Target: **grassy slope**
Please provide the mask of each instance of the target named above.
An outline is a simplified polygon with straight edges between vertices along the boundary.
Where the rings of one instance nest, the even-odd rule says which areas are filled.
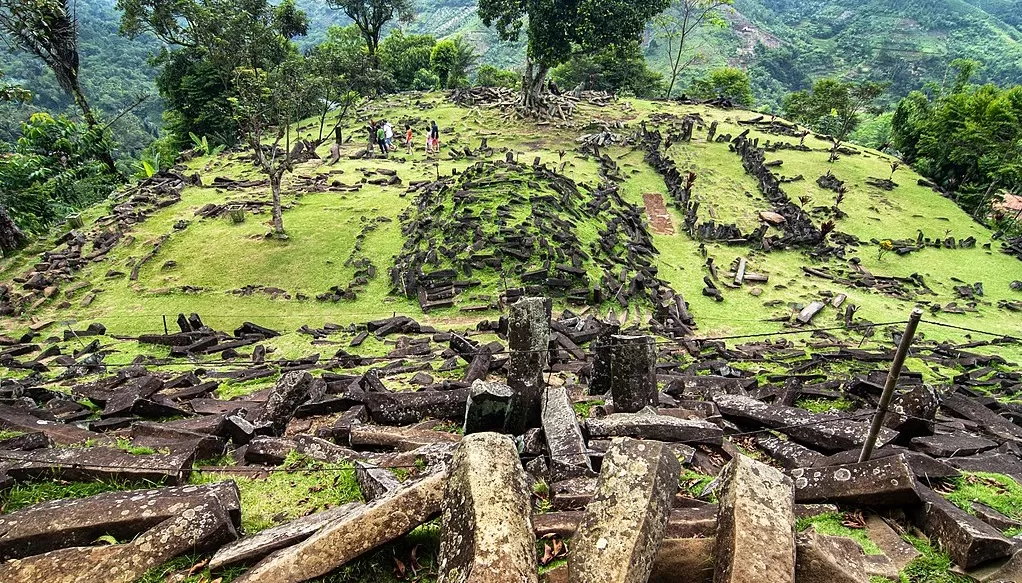
[[[198,219],[193,212],[209,202],[269,197],[264,187],[236,193],[203,186],[185,189],[182,202],[159,212],[134,230],[135,243],[117,247],[105,260],[87,267],[78,277],[102,292],[88,309],[78,305],[85,292],[77,292],[68,310],[55,309],[56,300],[26,317],[1,322],[8,330],[23,330],[32,321],[102,321],[114,335],[162,332],[164,314],[172,321],[178,312],[197,312],[214,328],[231,329],[247,319],[290,332],[303,324],[354,323],[399,312],[419,316],[417,304],[388,294],[387,268],[402,245],[398,215],[412,200],[402,186],[382,187],[367,185],[358,193],[289,194],[285,185],[285,202],[295,206],[283,216],[290,238],[286,243],[265,239],[267,215],[250,215],[245,223],[235,226],[226,219]],[[806,208],[831,206],[834,194],[815,185],[815,178],[830,169],[851,187],[841,208],[850,216],[838,221],[838,229],[863,239],[914,238],[919,228],[929,237],[976,237],[980,244],[973,250],[924,250],[902,258],[890,253],[879,259],[876,247],[868,244],[852,253],[875,275],[907,276],[918,272],[938,295],[929,299],[943,304],[955,300],[953,276],[967,283],[983,281],[987,293],[976,314],[935,316],[937,320],[1003,334],[1018,332],[1012,318],[996,306],[997,300],[1022,298],[1007,285],[1022,276],[1022,267],[1016,259],[981,246],[991,241],[991,233],[943,198],[916,184],[917,175],[901,168],[894,177],[901,186],[889,193],[864,185],[865,178],[890,176],[889,159],[875,151],[827,164],[823,141],[806,140],[817,151],[768,154],[768,159],[783,159],[782,175],[804,174],[807,180],[785,186],[790,196],[812,198]],[[812,261],[800,252],[767,253],[707,243],[707,252],[724,269],[737,256],[748,256],[750,270],[771,275],[759,298],[744,290],[725,290],[726,301],[720,304],[701,296],[704,260],[695,241],[682,233],[656,236],[661,272],[687,299],[704,335],[772,332],[783,325],[764,321],[820,297],[821,292],[845,293],[860,307],[859,316],[877,322],[903,320],[913,305],[909,302],[802,276],[801,267]],[[443,129],[445,146],[476,146],[485,135],[492,147],[511,147],[523,162],[538,157],[554,166],[560,163],[559,150],[566,150],[566,174],[580,183],[597,183],[597,165],[575,151],[581,129],[560,129],[515,121],[487,109],[464,110],[437,96],[404,95],[366,107],[360,114],[424,127],[426,119],[436,119]],[[699,132],[692,144],[674,146],[670,153],[681,168],[698,173],[694,195],[702,202],[701,221],[712,216],[750,230],[767,204],[726,144],[706,144]],[[400,152],[389,160],[347,160],[331,168],[318,159],[301,165],[290,181],[326,172],[347,185],[362,180],[362,170],[383,167],[397,170],[405,183],[463,170],[473,161],[441,158],[438,167],[419,150],[410,157]],[[249,285],[271,286],[312,298],[335,285],[346,286],[354,270],[344,266],[364,218],[390,218],[367,236],[363,250],[380,272],[355,302],[271,299],[265,292],[238,297],[227,292]],[[720,133],[739,133],[734,121],[747,117],[747,113],[637,101],[606,108],[584,108],[576,125],[584,127],[589,119],[635,123],[656,112],[696,113],[721,123]],[[626,145],[609,149],[622,167],[625,200],[642,205],[642,193],[666,193],[662,179],[643,162],[641,152]],[[200,172],[206,185],[215,177],[260,178],[255,169],[238,154],[188,162],[188,172]],[[143,267],[138,282],[129,282],[126,275],[108,279],[107,271],[130,272],[131,261],[148,252],[158,236],[173,233],[155,260]],[[25,270],[37,257],[28,252],[0,266],[4,280]],[[425,320],[458,323],[478,320],[452,310],[426,315]],[[959,333],[929,326],[922,329],[927,338],[963,338]],[[813,324],[829,325],[838,313],[828,307]],[[277,342],[300,353],[302,340],[286,337]],[[361,147],[359,132],[345,150],[347,154]],[[99,207],[85,214],[92,220],[107,209]],[[175,232],[174,223],[189,220],[188,228]],[[829,217],[822,210],[813,215],[818,224]],[[201,287],[202,292],[181,292],[181,286]],[[676,231],[682,220],[672,208]],[[423,112],[416,103],[436,104]],[[163,269],[166,261],[176,261],[176,267]],[[496,285],[497,277],[482,278]]]

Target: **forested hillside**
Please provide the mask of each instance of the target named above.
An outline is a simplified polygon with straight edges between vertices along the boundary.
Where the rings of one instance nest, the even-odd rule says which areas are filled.
[[[815,78],[832,75],[893,81],[889,97],[894,100],[930,81],[942,83],[948,62],[960,57],[976,59],[985,64],[976,80],[1012,84],[1022,80],[1022,4],[1017,0],[866,0],[735,0],[734,9],[725,11],[728,28],[701,30],[693,46],[703,56],[681,76],[686,81],[711,68],[727,64],[749,69],[757,102],[777,110],[784,93],[804,88]],[[132,40],[116,35],[120,16],[111,0],[82,0],[78,3],[85,89],[100,109],[111,115],[132,102],[132,98],[144,90],[153,93],[154,70],[147,66],[147,55],[160,49],[154,40]],[[479,20],[475,0],[418,0],[416,19],[403,27],[407,32],[441,37],[464,36],[482,56],[481,62],[509,69],[522,66],[524,44],[503,42]],[[35,91],[34,107],[60,110],[69,104],[44,65],[21,53],[0,55],[0,70]],[[310,15],[309,35],[297,41],[305,48],[321,42],[329,25],[348,23],[343,14],[328,7],[324,0],[302,0],[297,4]],[[155,100],[118,123],[123,143],[140,139],[139,131],[154,132],[159,120],[160,104]],[[664,44],[651,25],[644,48],[652,68],[665,74],[668,70]],[[12,106],[5,106],[0,117],[0,138],[10,137],[24,115],[12,114]]]

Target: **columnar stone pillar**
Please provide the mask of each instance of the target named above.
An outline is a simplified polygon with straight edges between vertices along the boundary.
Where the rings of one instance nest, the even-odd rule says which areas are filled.
[[[538,426],[540,422],[540,395],[544,382],[543,373],[547,365],[550,334],[550,320],[551,306],[548,298],[524,298],[509,306],[508,321],[508,337],[510,353],[508,379],[508,384],[513,392],[507,427],[508,432],[517,435],[524,433],[525,429]]]

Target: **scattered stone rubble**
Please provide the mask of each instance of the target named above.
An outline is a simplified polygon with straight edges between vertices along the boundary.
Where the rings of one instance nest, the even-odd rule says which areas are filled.
[[[1022,479],[1022,413],[988,396],[1022,391],[1022,373],[1006,372],[1004,359],[969,352],[984,341],[962,346],[920,341],[912,354],[927,364],[957,365],[963,372],[942,386],[928,387],[913,370],[902,374],[872,460],[857,462],[893,352],[862,350],[831,342],[816,347],[811,358],[787,342],[755,342],[728,348],[716,341],[664,342],[612,322],[566,313],[551,317],[548,300],[528,297],[510,305],[509,317],[468,331],[438,331],[402,316],[369,322],[363,330],[323,326],[322,337],[347,333],[353,351],[371,334],[395,347],[387,357],[358,356],[340,348],[331,358],[271,359],[261,343],[279,332],[248,322],[229,335],[208,328],[197,315],[179,317],[177,333],[139,337],[140,342],[166,347],[170,361],[216,353],[222,360],[173,377],[147,369],[156,359],[106,370],[101,350],[76,357],[43,350],[34,337],[6,341],[0,355],[6,366],[76,369],[56,386],[37,375],[0,382],[0,429],[24,433],[0,442],[0,488],[44,480],[116,480],[129,484],[163,483],[164,487],[45,502],[0,517],[0,581],[132,581],[148,569],[183,554],[211,554],[214,573],[230,567],[248,567],[237,581],[306,581],[318,578],[433,519],[439,519],[438,581],[669,581],[684,567],[695,581],[866,581],[868,576],[892,576],[914,556],[894,533],[908,529],[926,536],[978,580],[1016,580],[1022,563],[1017,542],[1001,533],[1016,523],[987,507],[964,511],[942,498],[943,484],[963,471],[996,471]],[[240,531],[241,501],[232,481],[187,486],[193,462],[233,452],[240,465],[254,469],[280,464],[293,451],[324,462],[351,464],[366,501],[317,512],[249,536]],[[842,511],[858,516],[885,555],[866,557],[854,541],[794,530],[796,517]],[[271,388],[226,402],[213,396],[226,379],[278,378]],[[539,578],[536,537],[569,544],[566,564]],[[801,398],[848,401],[853,410],[818,414],[793,406]],[[678,489],[681,466],[717,477],[701,493]],[[857,372],[845,379],[805,373],[807,367],[850,363]],[[728,363],[769,361],[787,372],[758,377]],[[157,453],[135,456],[115,446],[118,437]],[[463,380],[437,381],[432,375],[466,364]],[[97,324],[73,333],[104,343],[106,329]],[[388,467],[417,467],[403,483]],[[128,543],[93,547],[103,533]],[[460,425],[465,435],[439,429],[442,422]],[[85,397],[101,409],[98,417],[79,403]],[[418,390],[399,390],[399,378],[406,378]],[[476,342],[479,334],[496,334],[500,341]],[[692,365],[682,366],[676,352],[694,357]],[[553,383],[567,374],[581,383]],[[579,404],[593,410],[588,416],[575,413]]]

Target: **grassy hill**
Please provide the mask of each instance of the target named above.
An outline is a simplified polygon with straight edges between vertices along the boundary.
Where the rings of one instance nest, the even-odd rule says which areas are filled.
[[[609,126],[620,143],[600,150],[616,166],[621,203],[645,214],[662,199],[670,221],[650,229],[657,277],[686,298],[701,337],[775,332],[788,329],[793,313],[814,301],[827,301],[842,293],[856,306],[855,321],[902,322],[917,303],[931,311],[955,302],[964,312],[935,311],[928,319],[1000,334],[1017,333],[1010,302],[1022,300],[1009,283],[1022,278],[1019,260],[998,251],[1001,244],[951,202],[916,182],[920,177],[903,167],[893,174],[896,187],[889,191],[867,184],[867,180],[891,178],[890,159],[879,153],[860,149],[829,165],[826,142],[809,136],[804,150],[782,149],[765,154],[781,176],[804,178],[782,185],[792,203],[816,228],[831,220],[837,225],[827,254],[808,249],[764,250],[754,244],[700,241],[685,233],[685,216],[673,205],[662,176],[644,160],[646,149],[636,137],[642,123],[669,135],[687,114],[700,118],[691,143],[675,141],[664,153],[682,172],[695,174],[691,200],[698,203],[698,223],[732,224],[742,233],[751,233],[761,224],[760,213],[774,209],[729,142],[707,142],[706,129],[716,121],[718,136],[750,130],[749,138],[796,147],[800,139],[773,135],[738,123],[754,116],[748,112],[640,101],[621,101],[606,107],[583,105],[571,124],[542,125],[514,120],[495,109],[458,107],[440,95],[407,94],[370,104],[359,111],[360,118],[385,118],[423,128],[428,119],[438,120],[445,141],[439,160],[427,159],[420,147],[412,156],[398,151],[389,160],[348,158],[364,147],[357,124],[347,130],[357,136],[344,146],[340,163],[328,166],[329,143],[319,147],[322,158],[301,164],[285,184],[287,242],[266,239],[268,212],[249,214],[242,224],[195,214],[208,205],[268,201],[268,186],[225,189],[214,180],[262,180],[244,152],[191,159],[181,172],[201,175],[202,185],[185,187],[180,200],[131,228],[106,256],[83,267],[52,298],[0,322],[13,335],[36,323],[102,321],[113,335],[163,333],[165,315],[171,323],[178,313],[197,313],[215,329],[232,329],[247,319],[289,333],[278,341],[283,349],[305,352],[309,338],[294,333],[299,327],[357,323],[398,313],[446,325],[474,322],[500,314],[495,305],[510,276],[489,266],[470,275],[480,283],[457,297],[454,306],[422,314],[417,301],[394,291],[388,272],[406,241],[401,218],[418,200],[408,185],[463,173],[474,164],[503,160],[507,150],[528,166],[536,159],[575,184],[584,197],[603,181],[598,157],[580,150],[579,137]],[[625,309],[609,297],[591,309],[627,318],[626,325],[647,323],[654,310],[648,298],[634,299]],[[3,282],[29,272],[53,241],[45,241],[2,264]],[[915,246],[916,240],[975,239],[975,248],[940,248],[930,245],[904,256],[881,250],[880,241],[891,240],[894,247]],[[526,199],[528,189],[509,182],[500,202],[521,220],[538,207]],[[728,266],[740,256],[747,260],[747,272],[769,276],[768,282],[729,287]],[[332,289],[348,289],[364,266],[348,259],[368,258],[375,275],[358,285],[353,298],[334,301]],[[723,301],[704,296],[707,257],[714,259]],[[847,189],[836,214],[835,192],[821,188],[816,179],[830,171]],[[842,324],[845,310],[828,306],[811,323],[815,328]],[[583,217],[578,229],[583,248],[590,248],[601,225]],[[85,212],[86,231],[112,208],[124,199]],[[963,339],[962,331],[927,326],[924,337]],[[963,300],[956,288],[980,283],[985,295]],[[491,151],[488,156],[464,157],[463,149],[477,150],[484,137]],[[130,279],[133,266],[162,240],[157,253]],[[396,172],[401,185],[371,184]],[[358,191],[339,192],[329,185],[362,185]],[[419,246],[441,245],[426,238]],[[442,204],[429,212],[450,212]],[[890,340],[877,329],[876,341]]]

